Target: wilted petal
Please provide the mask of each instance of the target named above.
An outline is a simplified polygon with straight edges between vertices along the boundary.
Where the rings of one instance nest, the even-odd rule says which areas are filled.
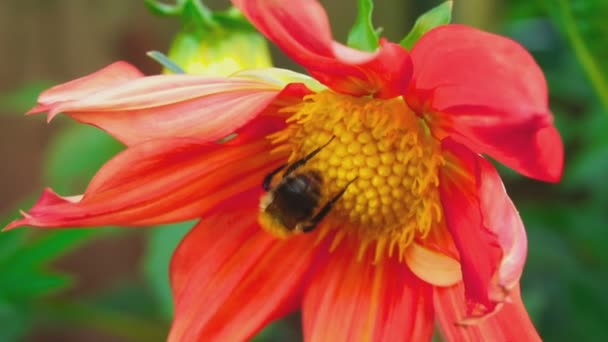
[[[440,326],[442,334],[446,341],[524,341],[529,342],[541,340],[525,309],[521,299],[519,286],[515,287],[509,294],[509,300],[500,305],[496,313],[488,317],[474,321],[467,320],[464,290],[462,285],[445,288],[435,288],[435,294],[434,299],[436,316]]]
[[[447,157],[447,164],[440,172],[440,194],[447,227],[459,252],[468,306],[468,314],[472,316],[482,316],[494,310],[496,303],[493,286],[504,254],[499,243],[499,238],[494,230],[488,227],[488,222],[484,221],[484,216],[479,186],[480,168],[477,160],[481,157],[471,152],[465,147],[449,139],[445,139],[442,145]]]
[[[247,132],[226,144],[206,143],[191,139],[182,138],[153,140],[130,147],[105,164],[98,172],[80,200],[74,201],[52,196],[47,192],[24,217],[11,223],[8,228],[26,225],[42,227],[59,227],[113,225],[138,226],[180,221],[196,218],[226,199],[244,190],[259,187],[264,175],[284,162],[286,155],[268,153],[273,146],[264,138],[264,131],[260,130],[257,135]]]
[[[267,323],[297,308],[299,298],[315,254],[314,236],[303,235],[286,240],[279,240],[260,229],[256,221],[259,196],[259,192],[232,199],[222,207],[203,219],[184,239],[174,254],[171,265],[171,281],[175,303],[175,316],[168,341],[243,341],[249,339]]]
[[[563,160],[563,148],[560,136],[553,126],[553,119],[548,107],[548,95],[546,83],[542,71],[525,49],[515,42],[506,38],[461,25],[446,25],[430,31],[411,49],[414,68],[413,82],[406,95],[408,103],[419,113],[425,115],[438,135],[450,135],[476,152],[487,154],[527,176],[547,181],[557,181],[561,176]]]
[[[509,290],[517,284],[523,271],[527,253],[527,241],[526,232],[522,221],[515,207],[506,192],[499,175],[493,165],[488,161],[482,158],[478,158],[480,173],[479,191],[484,222],[485,226],[496,234],[501,247],[503,251],[503,258],[499,268],[498,281],[499,285],[506,290]]]
[[[262,0],[233,0],[233,2],[263,34],[284,50],[287,55],[307,69],[311,75],[335,91],[355,95],[363,95],[374,94],[380,97],[391,97],[400,95],[407,87],[412,71],[410,58],[406,50],[397,44],[382,41],[380,49],[372,53],[352,49],[333,40],[327,16],[321,5],[316,0],[284,1]]]
[[[133,145],[151,139],[185,137],[194,137],[203,141],[211,141],[219,139],[242,127],[255,118],[276,100],[302,95],[302,87],[292,87],[249,77],[222,78],[190,75],[159,75],[137,78],[114,85],[85,92],[75,93],[64,99],[59,99],[59,94],[55,97],[56,102],[44,104],[51,118],[59,113],[64,112],[79,121],[100,127],[127,145]]]
[[[389,259],[373,264],[371,254],[361,260],[357,260],[356,245],[343,244],[328,256],[328,263],[313,276],[303,298],[303,325],[305,340],[310,341],[429,341],[432,335],[434,322],[432,304],[432,291],[431,286],[421,281],[409,272],[406,265],[394,259]]]

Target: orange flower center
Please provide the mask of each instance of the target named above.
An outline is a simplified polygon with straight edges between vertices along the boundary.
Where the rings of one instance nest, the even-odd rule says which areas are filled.
[[[437,140],[432,137],[424,121],[414,114],[400,97],[389,100],[348,96],[327,91],[307,96],[300,104],[283,109],[293,115],[288,119],[289,127],[271,136],[275,144],[281,144],[278,149],[288,148],[291,152],[289,164],[303,158],[319,147],[325,146],[300,169],[313,170],[321,175],[322,191],[320,206],[341,191],[346,190],[319,226],[323,236],[336,229],[333,248],[347,235],[355,234],[361,242],[361,256],[370,243],[375,243],[376,259],[386,252],[390,256],[397,250],[402,257],[407,246],[418,236],[424,238],[432,228],[442,221],[442,210],[438,192],[438,169],[444,162]],[[277,236],[285,236],[285,232],[261,220],[262,225]]]

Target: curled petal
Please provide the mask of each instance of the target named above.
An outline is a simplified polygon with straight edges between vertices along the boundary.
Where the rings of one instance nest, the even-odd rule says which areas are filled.
[[[413,82],[406,94],[407,101],[420,115],[424,115],[433,127],[435,134],[441,136],[450,135],[476,152],[487,154],[527,176],[548,181],[557,181],[561,176],[563,160],[563,148],[560,136],[553,126],[553,118],[549,110],[547,86],[542,71],[523,47],[509,39],[461,25],[445,25],[430,31],[411,49],[414,68]]]
[[[471,152],[465,147],[448,139],[444,140],[442,146],[446,154],[447,164],[440,172],[440,194],[447,227],[459,252],[468,306],[468,316],[483,316],[495,310],[497,300],[493,297],[497,274],[504,253],[499,243],[499,239],[495,231],[489,228],[484,220],[482,204],[480,197],[479,182],[480,168],[477,161],[480,157]]]
[[[304,295],[302,311],[304,335],[306,341],[427,341],[431,339],[434,322],[432,304],[432,287],[412,275],[405,265],[394,259],[385,259],[373,265],[371,252],[361,260],[357,260],[356,247],[343,242],[340,247],[329,255],[328,263],[314,275]]]
[[[491,163],[449,139],[445,139],[443,147],[451,155],[448,159],[452,166],[441,172],[442,185],[440,189],[448,227],[458,248],[463,269],[465,289],[467,297],[470,301],[470,309],[482,309],[477,312],[469,312],[470,315],[482,316],[492,311],[496,303],[503,302],[513,288],[517,285],[522,274],[527,252],[527,239],[523,223],[516,209],[507,194],[499,175]]]
[[[301,96],[303,84],[300,88],[249,77],[222,78],[190,75],[159,75],[132,79],[121,83],[96,88],[92,91],[76,91],[63,99],[63,93],[58,93],[53,96],[53,102],[44,102],[44,109],[49,111],[49,119],[63,111],[76,120],[100,127],[127,145],[133,145],[151,139],[183,137],[195,137],[204,141],[211,141],[219,139],[242,127],[255,118],[276,100]],[[65,85],[74,84],[69,88],[74,88],[81,84],[87,85],[87,81],[107,72],[100,72],[69,83]]]
[[[256,221],[260,191],[255,191],[229,200],[226,204],[229,208],[220,208],[204,218],[183,240],[173,256],[170,270],[171,282],[175,304],[175,315],[168,341],[245,341],[271,321],[297,308],[299,297],[315,255],[314,238],[310,235],[301,235],[288,240],[278,240],[259,228]]]
[[[411,60],[406,50],[397,44],[382,41],[380,49],[372,53],[352,49],[333,40],[327,16],[321,5],[315,0],[285,1],[259,0],[233,0],[233,2],[263,34],[285,51],[291,58],[306,68],[312,76],[335,91],[358,96],[371,94],[381,97],[392,97],[401,95],[407,86],[412,72]]]
[[[118,86],[131,80],[143,77],[143,73],[134,66],[126,62],[119,61],[87,76],[59,85],[53,87],[41,93],[38,99],[38,105],[27,113],[32,114],[49,111],[54,105],[60,102],[65,102],[79,99],[100,90]]]
[[[7,228],[27,225],[41,227],[59,227],[113,225],[138,226],[181,221],[199,217],[222,201],[246,189],[258,187],[265,174],[285,161],[285,155],[268,153],[273,146],[262,136],[257,137],[245,132],[238,142],[231,141],[225,144],[205,143],[191,139],[179,138],[148,141],[126,149],[103,166],[90,183],[82,198],[78,200],[61,198],[47,191],[24,218],[12,222]]]
[[[508,300],[501,304],[494,314],[479,320],[471,321],[466,319],[464,290],[462,284],[447,288],[435,288],[434,304],[436,315],[442,334],[446,341],[542,341],[530,319],[521,299],[519,285],[510,292]]]

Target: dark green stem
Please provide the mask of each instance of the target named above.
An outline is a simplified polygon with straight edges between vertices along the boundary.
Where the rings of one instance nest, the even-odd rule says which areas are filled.
[[[608,85],[605,80],[599,67],[588,48],[585,44],[576,25],[574,18],[571,13],[567,0],[558,0],[560,13],[562,18],[565,33],[571,44],[574,51],[584,70],[595,89],[600,100],[604,108],[608,110]]]

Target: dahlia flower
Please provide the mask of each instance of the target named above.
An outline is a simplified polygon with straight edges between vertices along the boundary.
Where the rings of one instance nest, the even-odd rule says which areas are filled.
[[[49,120],[61,112],[78,121],[101,128],[125,144],[127,148],[100,169],[81,196],[61,197],[48,188],[24,217],[11,223],[8,228],[26,225],[47,228],[111,225],[143,226],[201,218],[174,253],[170,273],[176,312],[169,341],[221,340],[232,341],[248,339],[273,320],[300,308],[305,341],[424,341],[432,338],[435,321],[447,340],[520,341],[540,340],[521,301],[519,285],[527,251],[526,230],[494,167],[484,156],[489,156],[524,175],[553,183],[562,176],[563,146],[549,110],[545,77],[531,56],[515,41],[461,25],[444,25],[427,32],[410,50],[382,39],[376,52],[357,51],[333,40],[326,14],[317,1],[233,0],[236,5],[260,32],[306,69],[311,77],[280,69],[249,70],[226,77],[190,75],[164,75],[144,77],[135,67],[119,61],[93,74],[46,90],[31,113],[48,112]],[[297,209],[301,202],[280,203],[278,189],[298,175],[307,175],[305,191],[315,191],[313,211],[292,223],[286,212]]]

